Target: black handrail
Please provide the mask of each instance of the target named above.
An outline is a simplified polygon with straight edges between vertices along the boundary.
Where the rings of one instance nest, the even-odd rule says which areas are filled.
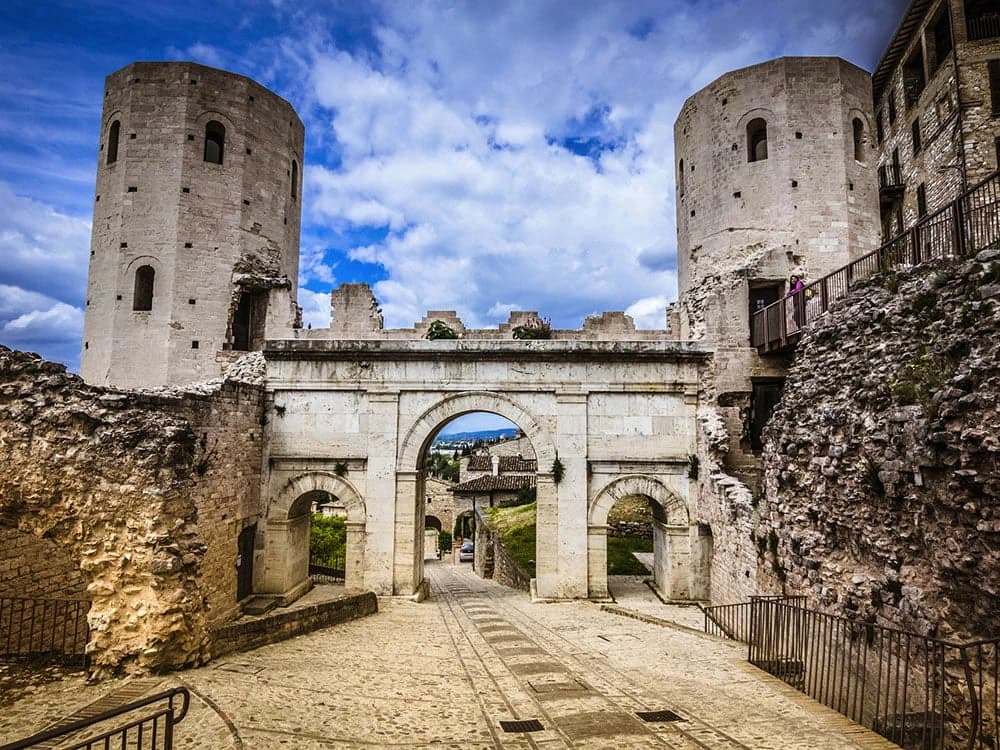
[[[46,730],[26,738],[0,746],[0,750],[26,750],[42,743],[76,733],[98,724],[165,700],[168,704],[165,708],[131,722],[125,726],[116,728],[99,736],[88,739],[70,749],[89,747],[92,743],[115,735],[119,735],[131,728],[139,727],[148,722],[152,722],[154,730],[159,719],[164,718],[164,750],[169,750],[172,746],[172,728],[186,716],[189,707],[190,697],[188,689],[183,687],[175,687],[100,713],[94,716],[81,719]],[[179,713],[174,713],[174,700],[179,697],[181,701]]]
[[[781,349],[794,344],[800,331],[814,318],[826,312],[834,302],[847,296],[854,282],[905,264],[916,265],[932,258],[965,257],[1000,240],[1000,172],[995,172],[956,199],[873,251],[819,279],[808,284],[801,290],[753,313],[751,329],[751,345],[759,349]]]

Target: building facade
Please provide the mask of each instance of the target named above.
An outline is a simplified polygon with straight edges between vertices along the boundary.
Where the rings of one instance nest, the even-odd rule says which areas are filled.
[[[913,0],[873,74],[882,237],[885,242],[909,228],[1000,168],[1000,8],[994,0]]]
[[[284,288],[295,303],[301,208],[301,168],[304,143],[304,126],[289,103],[246,77],[187,62],[137,62],[106,78],[85,315],[81,375],[92,384],[139,387],[186,383],[218,376],[232,355],[261,347],[270,288]]]

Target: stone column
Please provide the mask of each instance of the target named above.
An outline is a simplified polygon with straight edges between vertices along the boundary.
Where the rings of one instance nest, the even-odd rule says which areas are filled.
[[[536,480],[536,563],[535,592],[540,597],[557,598],[559,581],[558,564],[559,555],[557,546],[558,532],[557,488],[550,473],[538,473]],[[540,467],[547,471],[550,467]]]
[[[587,464],[587,394],[579,392],[556,393],[557,411],[556,444],[560,451],[560,459],[564,467],[564,477],[557,487],[558,507],[557,515],[558,533],[558,588],[554,595],[560,598],[586,598],[588,594],[588,487]]]
[[[393,594],[395,544],[396,468],[399,394],[395,391],[378,391],[366,393],[367,411],[366,509],[367,510],[364,583],[367,588],[381,595]]]
[[[366,589],[364,562],[366,541],[365,522],[352,522],[348,521],[346,527],[345,589]]]
[[[609,595],[607,583],[607,525],[590,525],[588,529],[588,583],[589,597],[593,599],[606,599]]]
[[[397,471],[396,476],[395,526],[395,544],[393,578],[393,593],[399,595],[409,595],[415,593],[423,577],[423,516],[417,517],[417,498],[419,486],[417,471]]]

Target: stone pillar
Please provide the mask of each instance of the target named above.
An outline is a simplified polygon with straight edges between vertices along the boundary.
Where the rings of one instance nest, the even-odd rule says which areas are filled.
[[[657,553],[654,558],[654,585],[663,597],[670,600],[688,600],[692,598],[690,585],[691,549],[690,531],[688,526],[665,525],[659,522],[654,522],[654,549]]]
[[[588,583],[589,597],[593,599],[605,599],[609,597],[607,582],[607,525],[590,525],[588,529]]]
[[[536,564],[535,591],[539,597],[554,598],[558,597],[558,550],[557,545],[558,533],[557,488],[550,473],[538,473],[536,480]]]
[[[368,412],[366,482],[366,510],[365,587],[381,595],[391,595],[393,591],[395,546],[396,470],[398,419],[398,392],[379,391],[366,393]]]
[[[310,514],[291,519],[271,519],[267,521],[265,560],[263,579],[261,585],[261,593],[283,596],[289,603],[309,589],[308,564]]]
[[[415,593],[423,577],[423,533],[424,515],[417,513],[417,502],[419,486],[417,471],[397,471],[396,476],[395,530],[395,546],[393,576],[393,593],[397,595],[409,595]]]
[[[564,467],[564,476],[557,488],[558,560],[558,588],[553,595],[559,598],[586,598],[588,594],[588,537],[587,412],[587,393],[557,393],[557,411],[556,444],[560,450],[560,459]]]
[[[364,562],[366,541],[365,522],[352,522],[348,521],[346,527],[345,589],[366,589]]]

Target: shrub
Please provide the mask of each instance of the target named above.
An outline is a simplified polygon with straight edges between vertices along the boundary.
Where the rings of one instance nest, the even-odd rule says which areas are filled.
[[[430,340],[453,339],[457,339],[458,335],[453,329],[441,320],[434,320],[429,326],[425,338]]]
[[[346,549],[346,519],[339,516],[329,517],[316,514],[312,516],[309,547],[310,553],[310,560],[321,565],[335,561],[343,560]]]
[[[438,535],[438,542],[439,548],[442,552],[442,554],[449,552],[452,547],[452,534],[447,531],[440,531]]]
[[[544,319],[536,318],[525,324],[513,327],[512,332],[513,338],[523,340],[537,340],[550,339],[552,335],[551,324],[549,319]]]

